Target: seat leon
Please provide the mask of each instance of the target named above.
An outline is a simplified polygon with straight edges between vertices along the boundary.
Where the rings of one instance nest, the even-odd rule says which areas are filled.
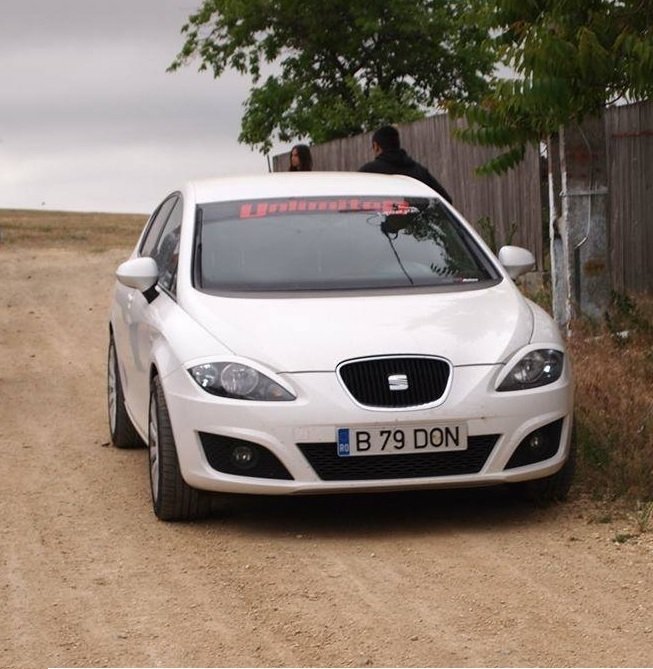
[[[524,297],[513,280],[534,266],[533,254],[521,247],[505,246],[496,257],[460,214],[427,186],[409,177],[355,173],[313,172],[222,178],[188,183],[165,198],[150,217],[130,258],[117,268],[109,322],[108,371],[109,423],[113,443],[122,449],[147,443],[153,512],[163,520],[185,520],[203,516],[218,493],[278,495],[401,490],[514,484],[543,499],[565,496],[573,467],[572,439],[573,377],[563,339],[548,313]]]

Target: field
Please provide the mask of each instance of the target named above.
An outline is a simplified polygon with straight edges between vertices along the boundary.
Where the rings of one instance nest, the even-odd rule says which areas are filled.
[[[570,344],[578,381],[577,408],[581,454],[578,476],[568,503],[541,508],[519,503],[500,491],[231,500],[225,511],[194,525],[158,523],[150,510],[146,450],[122,451],[109,447],[106,405],[107,314],[115,267],[128,256],[146,217],[141,216],[0,210],[0,264],[3,280],[0,315],[0,456],[2,463],[0,550],[0,666],[15,669],[53,666],[396,666],[652,666],[653,612],[649,585],[653,580],[653,530],[651,518],[651,319],[645,303],[618,298],[605,324],[574,323]]]
[[[41,249],[54,248],[74,250],[95,253],[115,248],[128,249],[135,244],[139,234],[147,219],[144,215],[90,213],[0,209],[0,241],[7,248]]]

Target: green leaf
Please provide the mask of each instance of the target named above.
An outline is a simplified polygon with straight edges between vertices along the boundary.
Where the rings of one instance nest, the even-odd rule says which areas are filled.
[[[513,168],[523,160],[525,153],[525,145],[520,145],[512,149],[503,153],[487,162],[476,169],[477,174],[481,175],[502,174]]]

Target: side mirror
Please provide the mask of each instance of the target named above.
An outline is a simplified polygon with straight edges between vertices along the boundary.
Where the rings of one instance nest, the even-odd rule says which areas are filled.
[[[503,246],[498,253],[498,259],[513,280],[534,268],[536,263],[533,254],[529,251],[521,247],[513,246]]]
[[[156,261],[150,257],[141,257],[128,260],[120,265],[116,271],[116,276],[119,282],[128,287],[136,289],[144,293],[154,286],[157,281],[159,276],[159,272]]]

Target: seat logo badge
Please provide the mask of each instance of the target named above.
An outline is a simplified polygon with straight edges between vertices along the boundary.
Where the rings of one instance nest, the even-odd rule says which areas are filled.
[[[408,377],[404,374],[395,374],[388,376],[388,386],[390,391],[403,391],[409,389]]]

